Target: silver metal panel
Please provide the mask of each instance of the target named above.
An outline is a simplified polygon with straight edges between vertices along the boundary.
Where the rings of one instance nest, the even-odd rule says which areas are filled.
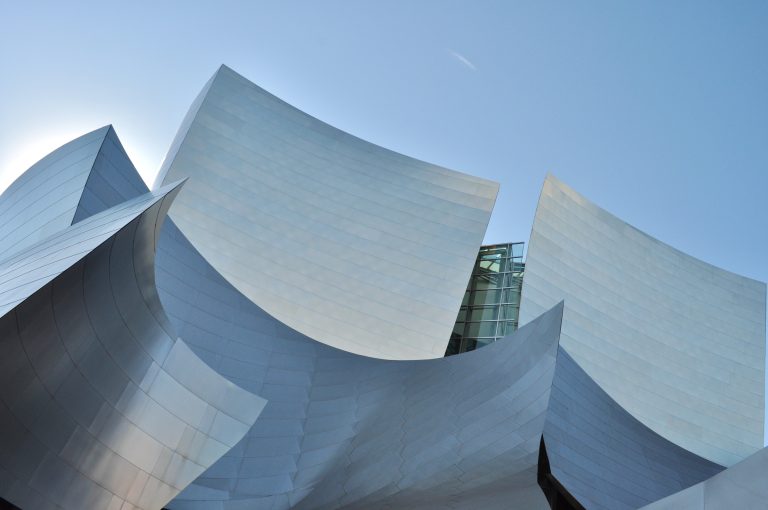
[[[219,275],[169,221],[161,232],[157,258],[157,287],[170,319],[197,354],[233,382],[268,399],[267,407],[244,439],[168,505],[170,509],[307,508],[375,508],[380,507],[429,508],[547,508],[540,489],[534,485],[536,461],[553,361],[557,311],[541,320],[550,324],[547,331],[524,329],[516,336],[465,356],[427,361],[387,361],[362,357],[326,346],[290,329],[253,304]]]
[[[569,494],[590,510],[631,510],[693,485],[723,470],[723,467],[695,455],[666,440],[643,425],[615,402],[590,378],[564,349],[560,347],[543,437],[551,473]]]
[[[231,284],[277,319],[319,341],[352,352],[380,358],[409,359],[442,357],[498,190],[497,184],[403,156],[346,134],[290,106],[223,66],[196,99],[161,169],[158,183],[191,177],[172,209],[171,217],[200,252]]]
[[[168,505],[169,509],[310,508],[495,508],[546,509],[548,504],[536,483],[536,465],[554,371],[562,306],[557,307],[502,341],[473,352],[437,360],[401,361],[371,359],[333,349],[295,334],[293,339],[261,339],[255,335],[249,339],[254,351],[283,345],[266,356],[246,359],[244,345],[237,356],[260,373],[259,367],[266,365],[261,391],[270,401],[244,441],[226,455]]]
[[[765,482],[765,477],[768,472],[768,449],[764,448],[739,463],[699,484],[643,507],[643,510],[729,510],[733,509],[748,510],[764,510],[768,501],[768,486]]]
[[[94,509],[160,508],[239,441],[255,421],[265,402],[216,374],[176,338],[161,307],[154,285],[154,250],[157,233],[178,184],[144,195],[84,220],[22,250],[0,265],[0,496],[21,508]]]
[[[602,210],[550,175],[545,182],[537,209],[528,251],[519,322],[524,323],[565,298],[562,345],[581,367],[627,411],[668,440],[707,459],[728,467],[763,446],[766,285],[706,264],[652,238]]]
[[[54,233],[64,229],[72,223],[82,192],[104,140],[111,128],[107,126],[84,135],[60,147],[35,164],[7,188],[0,197],[0,261],[12,254],[45,238]]]

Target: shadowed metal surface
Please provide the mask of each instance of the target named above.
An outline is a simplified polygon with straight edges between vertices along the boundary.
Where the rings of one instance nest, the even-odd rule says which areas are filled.
[[[554,366],[561,309],[557,307],[536,322],[488,348],[448,359],[416,361],[383,361],[345,353],[302,337],[280,324],[255,315],[249,323],[251,331],[242,341],[232,341],[218,354],[221,366],[232,368],[236,360],[251,380],[233,379],[270,399],[265,409],[245,439],[167,506],[172,509],[296,508],[511,508],[548,508],[536,482],[536,464]],[[213,353],[198,348],[196,352],[214,357]]]
[[[248,301],[209,266],[170,221],[162,230],[158,258],[158,286],[172,318],[196,351],[230,379],[256,392],[266,392],[272,400],[247,439],[207,472],[172,505],[182,508],[252,508],[321,507],[324,500],[331,509],[343,505],[342,498],[355,476],[339,468],[340,458],[355,458],[354,469],[359,470],[373,459],[377,461],[362,477],[386,477],[415,464],[398,458],[401,450],[444,466],[445,483],[400,491],[389,484],[350,504],[353,508],[386,505],[406,507],[504,507],[509,504],[510,491],[517,483],[514,498],[521,509],[541,503],[539,488],[528,486],[533,472],[525,470],[515,475],[510,466],[497,466],[493,476],[505,475],[471,489],[455,481],[456,470],[468,470],[461,477],[471,478],[467,460],[445,448],[461,421],[453,415],[441,431],[428,424],[424,444],[404,442],[400,422],[406,422],[404,395],[413,393],[415,401],[438,422],[433,409],[459,406],[464,396],[451,389],[459,384],[469,395],[490,390],[484,370],[466,364],[467,374],[454,371],[444,374],[445,380],[423,376],[435,387],[429,391],[423,381],[394,370],[390,376],[375,360],[364,360],[363,368],[356,369],[358,357],[321,345],[287,328]],[[560,349],[544,434],[547,440],[552,470],[561,482],[589,508],[633,508],[700,481],[721,468],[680,449],[642,426],[611,399]],[[373,375],[381,369],[382,390],[369,393],[378,396],[379,414],[375,410],[376,401],[364,395],[355,399],[376,418],[360,421],[361,412],[350,413],[352,388]],[[376,441],[395,452],[388,458],[370,444],[370,435],[360,428],[372,421],[376,423]],[[333,402],[334,413],[313,416],[312,408]],[[449,401],[428,403],[441,384]],[[125,186],[114,187],[123,199],[136,192]],[[484,407],[473,408],[473,420],[483,421]],[[443,444],[435,448],[434,437],[442,437]],[[332,374],[339,367],[349,375]],[[334,432],[333,426],[341,427],[345,433]],[[365,483],[359,491],[371,491]],[[118,182],[132,180],[125,175]],[[327,378],[336,383],[330,389]],[[399,395],[397,390],[411,386]]]
[[[155,238],[177,186],[170,186],[124,203],[84,220],[24,249],[0,265],[0,496],[23,508],[101,509],[160,508],[244,435],[265,403],[216,374],[177,339],[161,307],[154,285]]]
[[[364,492],[380,483],[384,485],[349,505],[353,508],[385,507],[398,508],[508,508],[516,501],[520,508],[535,507],[519,490],[514,497],[508,491],[515,482],[514,476],[474,489],[459,485],[453,476],[470,478],[473,474],[459,453],[450,450],[457,425],[476,423],[474,442],[495,441],[497,431],[482,430],[483,423],[494,420],[491,406],[473,406],[461,421],[449,408],[463,406],[463,399],[483,398],[514,380],[514,372],[495,372],[496,363],[505,363],[502,356],[486,347],[476,352],[489,356],[471,361],[459,356],[466,371],[443,368],[408,379],[394,367],[416,363],[440,365],[446,359],[427,362],[385,362],[361,358],[323,346],[287,328],[244,298],[212,269],[170,222],[163,230],[158,255],[158,287],[171,318],[198,354],[231,380],[271,400],[246,439],[179,496],[169,507],[174,509],[301,508],[343,508],[346,494],[360,484]],[[723,468],[681,449],[646,428],[615,403],[560,349],[544,431],[554,475],[589,508],[634,508],[702,480]],[[401,490],[386,483],[386,477],[412,466],[399,458],[401,450],[435,459],[447,481],[422,490]],[[422,438],[417,433],[408,448],[402,443],[407,415],[403,410],[408,394],[427,419]],[[377,445],[369,445],[368,422],[360,420],[359,406],[383,406],[373,421]],[[503,462],[492,466],[495,477],[509,472]],[[383,387],[378,390],[364,378],[371,377]],[[533,501],[541,498],[537,488],[529,494]],[[516,480],[529,480],[530,472],[525,472]],[[380,463],[365,471],[367,461]],[[509,404],[506,412],[515,412],[514,402]],[[525,348],[518,355],[526,360]]]
[[[656,434],[626,412],[596,384],[561,347],[558,354],[556,369],[544,433],[544,438],[551,471],[560,484],[587,509],[615,510],[634,509],[697,483],[723,470],[722,466],[710,462],[687,451]]]
[[[167,156],[156,182],[191,177],[170,213],[173,220],[207,260],[242,293],[280,321],[317,340],[351,352],[387,359],[442,358],[498,191],[497,184],[400,155],[346,134],[297,110],[222,65],[196,99]]]
[[[764,448],[746,459],[714,476],[698,484],[646,506],[642,510],[764,510],[768,505],[768,486],[766,482],[766,473],[768,473],[768,449]]]
[[[644,234],[596,206],[550,175],[545,182],[536,213],[527,256],[520,314],[521,325],[565,298],[562,345],[586,372],[624,409],[673,443],[720,464],[729,466],[763,446],[766,285],[725,271],[691,257]]]

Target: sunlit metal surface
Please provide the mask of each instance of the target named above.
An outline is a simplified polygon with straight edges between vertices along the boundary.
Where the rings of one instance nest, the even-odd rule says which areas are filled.
[[[0,260],[5,259],[13,253],[44,239],[50,235],[64,229],[72,224],[83,189],[93,167],[110,127],[105,127],[82,136],[57,149],[35,164],[7,188],[0,196]]]
[[[562,345],[581,367],[627,411],[673,443],[724,466],[732,465],[763,446],[766,284],[724,271],[689,256],[646,235],[593,204],[550,175],[545,182],[536,213],[527,256],[519,323],[523,324],[565,298]]]
[[[14,246],[0,263],[0,497],[25,509],[146,509],[199,510],[376,508],[545,509],[549,505],[537,483],[540,439],[546,444],[548,470],[564,491],[588,509],[628,510],[677,492],[662,509],[706,501],[716,507],[729,498],[747,508],[763,493],[741,464],[695,486],[722,469],[656,434],[616,403],[559,344],[561,321],[565,331],[573,295],[531,321],[523,328],[483,349],[443,359],[401,361],[370,358],[330,347],[290,328],[251,301],[221,275],[171,221],[162,221],[178,188],[170,186],[149,194],[111,128],[102,128],[58,150],[28,172],[0,198],[0,209],[13,214],[18,227],[41,237],[56,226],[47,239],[38,242],[13,233]],[[557,260],[564,254],[546,240],[563,238],[541,226],[553,206],[543,194],[534,230],[539,267],[532,287],[526,275],[523,297],[544,287],[541,267]],[[68,173],[78,182],[65,194],[76,208],[52,213],[47,203],[61,198],[41,180],[61,178]],[[578,222],[581,214],[567,199],[594,207],[550,178],[545,187]],[[60,162],[83,142],[88,146],[89,172]],[[583,301],[593,296],[589,289],[610,279],[595,272],[599,282],[584,286]],[[743,464],[759,470],[766,457],[759,454]],[[673,257],[659,249],[666,262],[684,274]],[[612,229],[595,222],[602,236]],[[583,243],[600,257],[602,252],[577,237]],[[643,235],[627,227],[631,239]],[[38,215],[51,218],[48,228]],[[615,310],[602,301],[600,310]]]
[[[270,336],[247,335],[242,342],[224,344],[222,366],[231,367],[235,359],[240,360],[243,375],[255,374],[250,386],[270,400],[244,441],[224,457],[167,506],[172,509],[299,508],[548,508],[536,481],[538,446],[544,425],[555,362],[561,307],[557,307],[503,341],[472,353],[435,360],[405,361],[377,360],[340,351],[302,337],[277,323],[249,321],[252,331],[274,331]]]
[[[163,311],[154,286],[154,252],[156,235],[178,186],[169,186],[119,205],[84,220],[26,248],[0,263],[0,496],[24,509],[158,509],[241,439],[263,408],[264,400],[237,387],[206,366],[174,333]]]
[[[361,478],[343,479],[374,460],[382,464],[360,478],[371,477],[372,485],[402,472],[404,464],[393,452],[405,451],[400,438],[406,436],[398,420],[414,411],[403,411],[409,394],[431,419],[424,426],[424,440],[411,444],[407,451],[429,458],[444,449],[444,473],[466,468],[460,448],[450,463],[451,434],[463,422],[440,411],[464,408],[463,399],[490,394],[514,380],[497,372],[496,363],[506,363],[505,358],[483,348],[488,358],[464,359],[461,372],[438,360],[417,363],[435,364],[435,373],[424,371],[408,385],[395,367],[402,362],[368,360],[324,346],[286,327],[247,300],[212,269],[170,222],[163,230],[158,251],[158,289],[172,321],[201,357],[236,383],[271,400],[244,441],[181,494],[169,507],[175,509],[236,509],[240,503],[249,508],[343,508],[343,493],[328,489],[327,477],[337,481],[336,489],[355,487]],[[585,500],[588,508],[633,508],[698,482],[723,468],[671,444],[639,423],[605,394],[561,348],[544,428],[553,473],[572,493]],[[349,505],[365,508],[387,503],[406,508],[429,508],[428,500],[434,500],[437,508],[450,507],[448,501],[492,509],[494,498],[505,493],[490,486],[460,496],[447,489],[455,480],[440,489],[456,498],[446,500],[425,489],[422,499],[407,491],[390,499],[385,489]],[[508,442],[481,427],[501,412],[492,405],[472,407],[464,420],[477,423],[475,442],[498,440],[498,447]],[[367,445],[369,435],[359,420],[361,406],[383,406],[387,414],[376,417],[379,447]],[[366,381],[363,388],[371,397],[358,395],[362,377],[375,377],[382,371],[379,391]],[[518,492],[504,504],[534,505]],[[347,471],[341,468],[348,457],[355,460]],[[500,475],[508,468],[500,465],[495,468]],[[524,348],[516,355],[528,359]],[[386,366],[392,367],[392,374],[383,374]],[[444,395],[448,402],[432,395]]]
[[[212,266],[247,297],[282,322],[321,342],[355,353],[390,359],[442,358],[496,197],[498,184],[403,156],[346,134],[286,104],[224,66],[202,90],[184,122],[160,172],[158,182],[191,177],[171,211],[172,219]]]
[[[16,252],[68,227],[74,223],[148,191],[145,185],[124,150],[112,126],[105,126],[77,138],[52,152],[31,167],[7,188],[0,196],[0,262]]]

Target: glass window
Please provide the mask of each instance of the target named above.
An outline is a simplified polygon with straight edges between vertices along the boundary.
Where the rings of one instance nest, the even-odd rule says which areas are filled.
[[[523,255],[524,243],[511,243],[481,247],[463,299],[450,345],[446,355],[457,351],[462,352],[472,350],[492,342],[501,337],[512,332],[517,328],[520,298],[524,269]]]
[[[474,279],[475,289],[484,290],[484,289],[501,287],[503,282],[503,276],[496,273],[484,273],[475,276]]]
[[[465,352],[472,351],[473,349],[474,351],[477,346],[477,341],[474,339],[467,339],[465,342],[464,346]]]
[[[481,339],[476,339],[475,344],[476,342],[476,348],[478,348],[489,344],[494,342],[496,340],[493,338],[479,338]]]
[[[467,323],[466,336],[471,337],[492,337],[496,335],[496,329],[497,321],[488,321],[486,322],[475,322]]]
[[[499,316],[499,320],[512,320],[517,321],[518,319],[519,307],[514,305],[501,306],[501,310]]]
[[[471,321],[479,321],[496,320],[498,317],[499,306],[486,306],[484,307],[480,307],[472,308],[469,319]]]
[[[499,322],[498,336],[505,336],[515,331],[516,327],[516,321],[508,321],[506,322]]]
[[[482,260],[479,264],[479,272],[500,272],[500,265],[499,260]]]
[[[477,291],[471,294],[470,301],[470,305],[475,305],[494,304],[498,303],[501,296],[501,290],[497,289],[495,290],[481,291]]]

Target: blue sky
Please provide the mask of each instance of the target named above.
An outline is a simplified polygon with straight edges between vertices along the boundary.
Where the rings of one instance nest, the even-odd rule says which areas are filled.
[[[485,241],[527,240],[538,194],[545,174],[550,171],[595,202],[652,235],[706,261],[763,281],[768,280],[768,73],[768,2],[563,2],[423,1],[232,2],[76,2],[77,7],[60,2],[6,2],[0,10],[0,189],[48,151],[86,131],[112,122],[145,179],[151,181],[191,100],[222,62],[299,108],[346,131],[405,154],[499,181],[503,185]]]
[[[717,266],[765,281],[768,276],[768,2],[652,1],[638,2],[384,1],[110,2],[3,2],[0,18],[0,190],[44,154],[81,134],[111,122],[147,182],[151,182],[182,118],[195,95],[222,62],[293,105],[341,129],[399,152],[501,182],[502,187],[485,241],[527,241],[538,195],[546,172],[552,172],[593,201],[655,237]]]

